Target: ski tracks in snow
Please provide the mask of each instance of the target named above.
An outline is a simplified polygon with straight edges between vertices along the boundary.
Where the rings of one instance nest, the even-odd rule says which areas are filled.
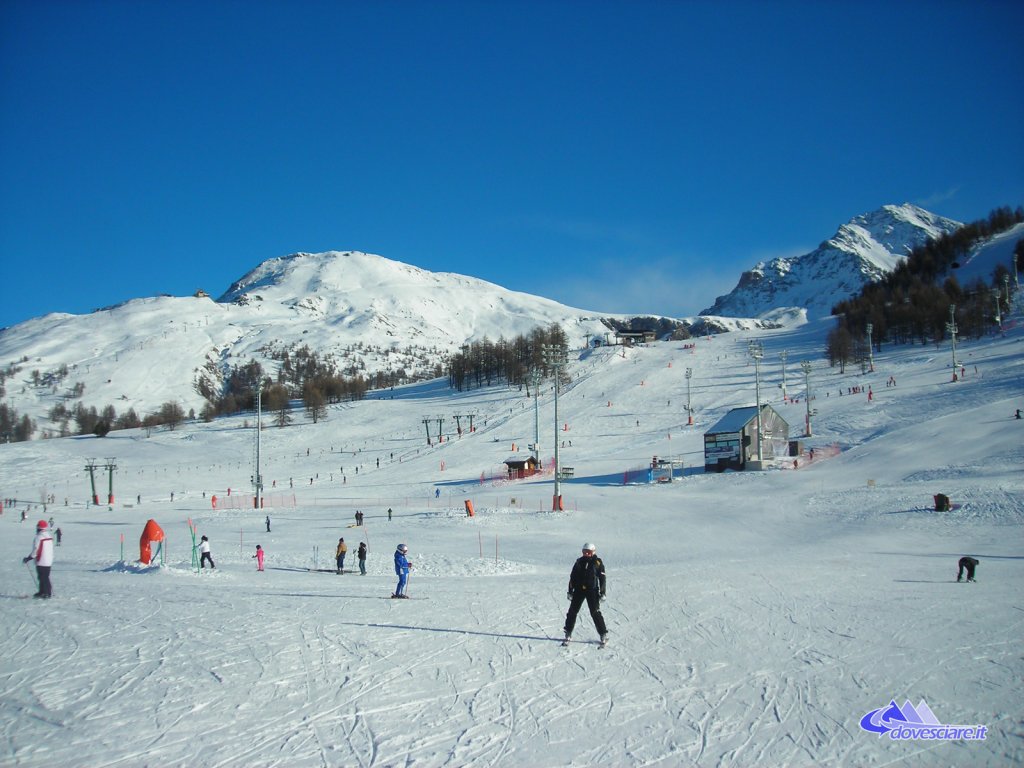
[[[602,605],[612,637],[607,649],[598,649],[592,621],[584,608],[569,648],[559,647],[565,595],[528,575],[485,578],[478,593],[440,580],[419,582],[431,601],[378,601],[372,581],[325,589],[322,576],[299,573],[290,578],[298,586],[257,592],[226,579],[209,587],[201,613],[173,586],[138,600],[119,589],[117,599],[74,598],[76,623],[50,622],[46,610],[60,611],[61,604],[41,605],[0,629],[3,644],[18,660],[3,665],[2,736],[22,765],[200,764],[221,768],[244,764],[279,766],[514,766],[559,765],[812,764],[826,756],[849,764],[871,762],[878,742],[856,731],[856,717],[891,696],[917,690],[942,702],[942,669],[970,660],[990,687],[1016,686],[1013,636],[987,636],[982,621],[936,658],[920,658],[920,637],[944,628],[924,625],[918,603],[902,623],[876,626],[877,603],[855,570],[845,586],[819,590],[820,574],[843,569],[842,562],[797,568],[762,557],[755,562],[738,561],[712,576],[666,583],[659,565],[616,570],[613,597]],[[134,734],[111,761],[101,733],[109,726]],[[921,601],[921,589],[890,590],[885,599]],[[64,739],[25,737],[57,731]],[[956,599],[944,590],[934,600]]]

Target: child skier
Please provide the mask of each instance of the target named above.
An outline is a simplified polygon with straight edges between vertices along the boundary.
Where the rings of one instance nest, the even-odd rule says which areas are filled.
[[[210,545],[207,535],[202,535],[199,550],[200,548],[201,558],[200,562],[201,564],[201,568],[205,568],[205,563],[209,561],[211,569],[215,569],[215,565],[212,558]]]
[[[408,547],[404,544],[399,544],[394,555],[395,571],[398,576],[398,583],[395,592],[392,597],[404,599],[409,598],[405,592],[409,571],[413,566],[407,558]]]
[[[253,556],[257,561],[257,570],[260,572],[264,571],[264,561],[265,553],[262,549],[261,545],[256,545],[256,552]]]

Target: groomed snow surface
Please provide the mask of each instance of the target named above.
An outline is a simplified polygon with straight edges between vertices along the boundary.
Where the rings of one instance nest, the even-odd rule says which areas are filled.
[[[264,426],[260,460],[271,508],[211,510],[210,497],[249,491],[255,450],[253,415],[156,431],[0,445],[0,496],[22,500],[0,518],[0,764],[18,766],[854,766],[1004,766],[1024,763],[1024,590],[1024,422],[1012,417],[1024,404],[1024,335],[1018,327],[1003,337],[958,344],[967,377],[952,382],[950,347],[885,347],[875,358],[875,373],[831,369],[820,359],[828,321],[762,333],[761,393],[802,436],[806,409],[800,360],[812,360],[814,461],[786,459],[764,472],[704,474],[702,434],[730,408],[755,402],[755,371],[746,353],[750,332],[680,343],[574,353],[558,400],[559,458],[575,475],[561,484],[566,511],[551,513],[552,479],[483,484],[534,439],[534,400],[504,387],[455,394],[436,382],[333,407],[315,426],[298,412],[293,427]],[[607,567],[610,646],[602,651],[585,607],[570,647],[560,648],[569,571],[584,541],[595,541]],[[984,741],[899,741],[862,730],[861,717],[892,702],[924,702],[942,724],[988,726]],[[36,519],[53,517],[63,534],[53,571],[54,600],[35,600],[28,555]],[[89,507],[86,461],[113,461],[116,504]],[[167,533],[164,565],[140,567],[137,541],[150,517]],[[412,600],[393,601],[392,553],[400,541],[410,546]],[[647,484],[639,471],[655,456],[684,460],[686,475],[673,484]],[[369,541],[369,574],[329,572],[338,537],[350,544],[346,567],[356,572],[355,546]],[[539,397],[543,460],[553,456],[554,398],[549,381]],[[193,569],[189,519],[212,541],[216,571]],[[957,559],[968,554],[980,559],[977,584],[955,583]],[[425,431],[453,433],[458,413],[465,434],[428,447]],[[943,514],[930,511],[935,493],[946,493],[959,508]],[[787,387],[796,404],[781,400],[782,350],[788,350]],[[255,544],[267,550],[266,572],[255,570]],[[695,424],[686,424],[688,366]],[[365,528],[351,527],[356,509],[365,513]],[[106,498],[106,473],[98,472],[97,491]]]

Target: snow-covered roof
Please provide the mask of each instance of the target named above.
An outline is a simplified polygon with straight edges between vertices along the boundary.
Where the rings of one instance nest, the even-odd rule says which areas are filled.
[[[733,409],[728,412],[710,429],[706,432],[712,434],[734,432],[739,432],[752,420],[757,416],[757,406],[752,405]]]
[[[505,464],[524,464],[530,462],[537,462],[536,458],[531,455],[525,457],[517,456],[511,456],[504,461]]]

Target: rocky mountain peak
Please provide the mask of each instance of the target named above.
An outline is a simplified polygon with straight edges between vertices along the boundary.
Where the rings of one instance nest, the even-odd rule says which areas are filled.
[[[869,213],[859,215],[839,227],[836,233],[812,252],[792,258],[779,258],[759,263],[743,273],[733,291],[717,298],[713,305],[700,314],[730,317],[756,317],[784,307],[805,307],[810,318],[828,314],[836,302],[856,294],[867,283],[877,280],[890,271],[914,248],[932,239],[963,226],[958,222],[941,217],[912,204],[887,205]]]

